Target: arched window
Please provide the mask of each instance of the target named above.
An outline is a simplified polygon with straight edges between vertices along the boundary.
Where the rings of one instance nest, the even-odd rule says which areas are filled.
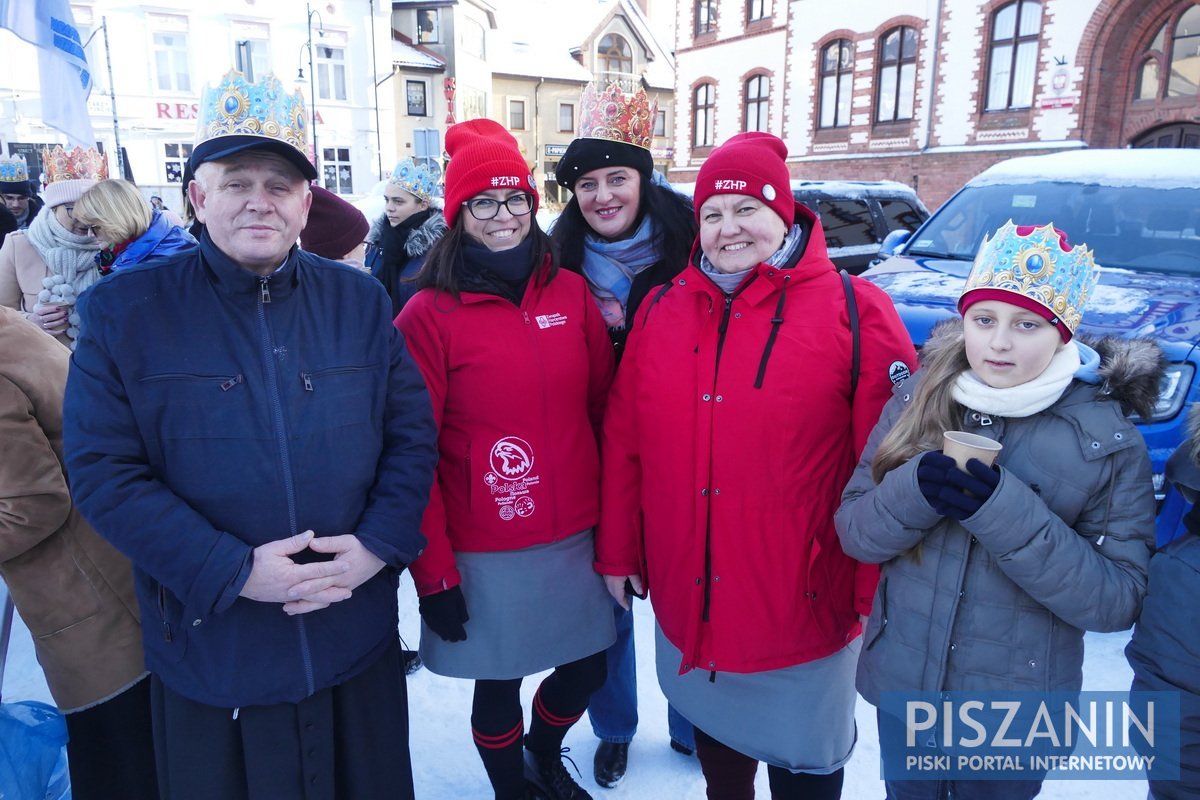
[[[632,93],[636,90],[632,51],[627,40],[618,34],[610,33],[601,39],[597,47],[597,56],[599,76],[604,83],[618,83],[623,91]]]
[[[756,75],[747,80],[744,85],[744,115],[743,130],[748,132],[753,131],[768,131],[769,85],[769,78],[764,75]]]
[[[988,82],[985,110],[1025,109],[1032,106],[1042,12],[1041,3],[1036,0],[1016,0],[997,9],[992,18]]]
[[[1159,127],[1140,136],[1131,142],[1131,148],[1177,148],[1200,149],[1200,124],[1188,123],[1179,123]]]
[[[845,127],[849,126],[853,76],[853,45],[848,39],[838,39],[821,50],[820,71],[819,128]]]
[[[713,146],[714,139],[715,86],[709,83],[705,83],[696,87],[693,96],[693,147],[699,147]]]
[[[916,71],[917,33],[916,28],[901,26],[885,32],[880,43],[878,91],[876,107],[876,118],[880,123],[912,119],[913,113]]]
[[[1200,5],[1194,5],[1181,16],[1173,32],[1167,96],[1196,96],[1200,87]]]

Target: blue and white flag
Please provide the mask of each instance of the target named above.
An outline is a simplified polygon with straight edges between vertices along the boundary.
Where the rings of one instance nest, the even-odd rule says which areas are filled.
[[[68,0],[0,0],[0,27],[9,29],[22,39],[39,48],[40,86],[43,122],[65,134],[71,144],[86,147],[95,147],[95,138],[87,108],[87,99],[92,87],[92,79],[78,30],[75,25]]]

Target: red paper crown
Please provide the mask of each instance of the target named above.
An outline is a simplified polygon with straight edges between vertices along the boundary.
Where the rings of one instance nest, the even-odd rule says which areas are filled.
[[[594,84],[589,83],[582,92],[579,131],[578,137],[604,139],[629,144],[649,150],[652,143],[657,106],[657,101],[651,104],[645,90],[641,88],[627,99],[618,84],[610,84],[598,94]]]
[[[42,153],[43,166],[46,176],[47,185],[62,181],[80,179],[99,181],[109,178],[107,158],[94,148],[86,148],[76,147],[68,153],[59,144],[51,148],[43,148]]]

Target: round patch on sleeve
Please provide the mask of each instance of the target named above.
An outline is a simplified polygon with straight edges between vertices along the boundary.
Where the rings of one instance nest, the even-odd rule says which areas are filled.
[[[889,366],[888,371],[889,378],[895,386],[907,379],[911,375],[911,371],[906,363],[900,360],[896,360]]]

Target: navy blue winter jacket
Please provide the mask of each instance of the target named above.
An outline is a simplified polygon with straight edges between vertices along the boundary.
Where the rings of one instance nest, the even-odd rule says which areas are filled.
[[[397,575],[425,546],[419,527],[436,463],[436,430],[425,385],[391,320],[389,297],[372,276],[293,248],[282,268],[265,279],[240,267],[220,252],[205,233],[199,247],[159,262],[122,269],[94,286],[79,302],[83,332],[72,360],[65,407],[65,449],[73,495],[85,518],[134,562],[148,666],[172,691],[221,708],[294,701],[347,680],[370,665],[395,635]],[[388,565],[347,599],[321,610],[289,618],[278,605],[238,597],[251,569],[253,547],[310,529],[320,536],[352,533]]]

